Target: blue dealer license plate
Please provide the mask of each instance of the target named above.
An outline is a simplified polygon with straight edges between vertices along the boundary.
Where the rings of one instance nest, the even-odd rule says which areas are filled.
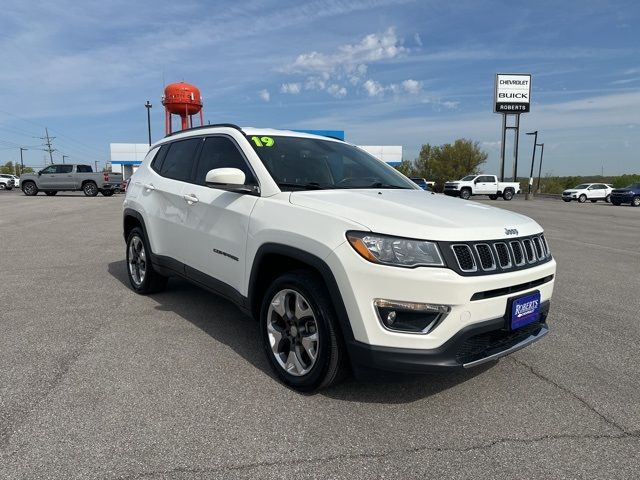
[[[517,298],[512,301],[511,312],[511,329],[517,329],[521,327],[534,322],[538,320],[540,316],[540,292],[537,291],[527,295]]]

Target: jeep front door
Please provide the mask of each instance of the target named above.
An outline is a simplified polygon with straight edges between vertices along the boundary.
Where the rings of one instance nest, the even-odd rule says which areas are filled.
[[[250,214],[259,196],[232,192],[206,186],[205,179],[208,171],[218,168],[237,168],[245,172],[245,184],[255,186],[256,182],[255,177],[243,155],[233,139],[227,136],[220,135],[206,138],[197,163],[193,182],[184,188],[184,202],[188,206],[185,223],[186,227],[184,234],[189,246],[184,250],[187,276],[196,281],[213,286],[224,294],[233,295],[233,291],[243,293],[244,281],[246,246]]]

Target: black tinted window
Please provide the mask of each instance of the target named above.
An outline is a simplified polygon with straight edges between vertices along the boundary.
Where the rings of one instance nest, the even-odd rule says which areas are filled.
[[[162,166],[162,163],[166,155],[168,149],[168,145],[166,144],[161,146],[158,152],[154,158],[151,163],[151,168],[157,172],[158,173],[160,173],[160,170]]]
[[[57,173],[68,174],[68,173],[72,173],[73,169],[73,166],[71,165],[58,165]]]
[[[160,169],[159,173],[165,177],[186,182],[190,180],[191,172],[196,153],[202,139],[198,138],[194,138],[175,142],[170,145]]]
[[[86,165],[78,165],[77,168],[77,172],[80,173],[90,173],[92,172],[92,168],[90,166]]]
[[[225,137],[210,137],[205,140],[196,171],[195,183],[205,186],[205,181],[207,172],[213,169],[220,168],[236,168],[242,170],[245,174],[246,179],[244,184],[255,185],[255,180],[251,171],[246,161],[234,143],[229,139]]]

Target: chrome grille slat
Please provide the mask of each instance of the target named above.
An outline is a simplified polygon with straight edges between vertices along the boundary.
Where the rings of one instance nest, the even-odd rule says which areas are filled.
[[[496,269],[496,262],[492,251],[490,247],[487,243],[478,243],[474,245],[474,246],[479,259],[481,268],[485,271],[491,271]]]
[[[509,254],[509,250],[507,244],[504,242],[496,242],[494,245],[495,252],[497,257],[500,268],[505,269],[511,268],[512,266],[511,256]]]
[[[524,252],[522,245],[519,241],[511,241],[510,244],[514,258],[514,262],[516,266],[521,266],[525,264]]]
[[[451,246],[453,251],[459,267],[461,271],[466,272],[473,272],[477,271],[477,267],[476,262],[471,249],[468,245],[464,244],[455,244]]]
[[[537,260],[536,259],[534,248],[531,239],[524,239],[522,242],[523,248],[524,246],[525,257],[528,263],[533,263]]]

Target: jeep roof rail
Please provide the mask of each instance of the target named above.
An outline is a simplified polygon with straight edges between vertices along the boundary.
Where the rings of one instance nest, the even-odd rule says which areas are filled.
[[[241,132],[242,132],[242,128],[234,124],[228,123],[222,123],[218,124],[211,124],[193,127],[187,129],[179,130],[168,134],[163,138],[165,138],[181,133],[188,132],[201,129],[209,128],[222,127],[226,127],[233,128]]]

